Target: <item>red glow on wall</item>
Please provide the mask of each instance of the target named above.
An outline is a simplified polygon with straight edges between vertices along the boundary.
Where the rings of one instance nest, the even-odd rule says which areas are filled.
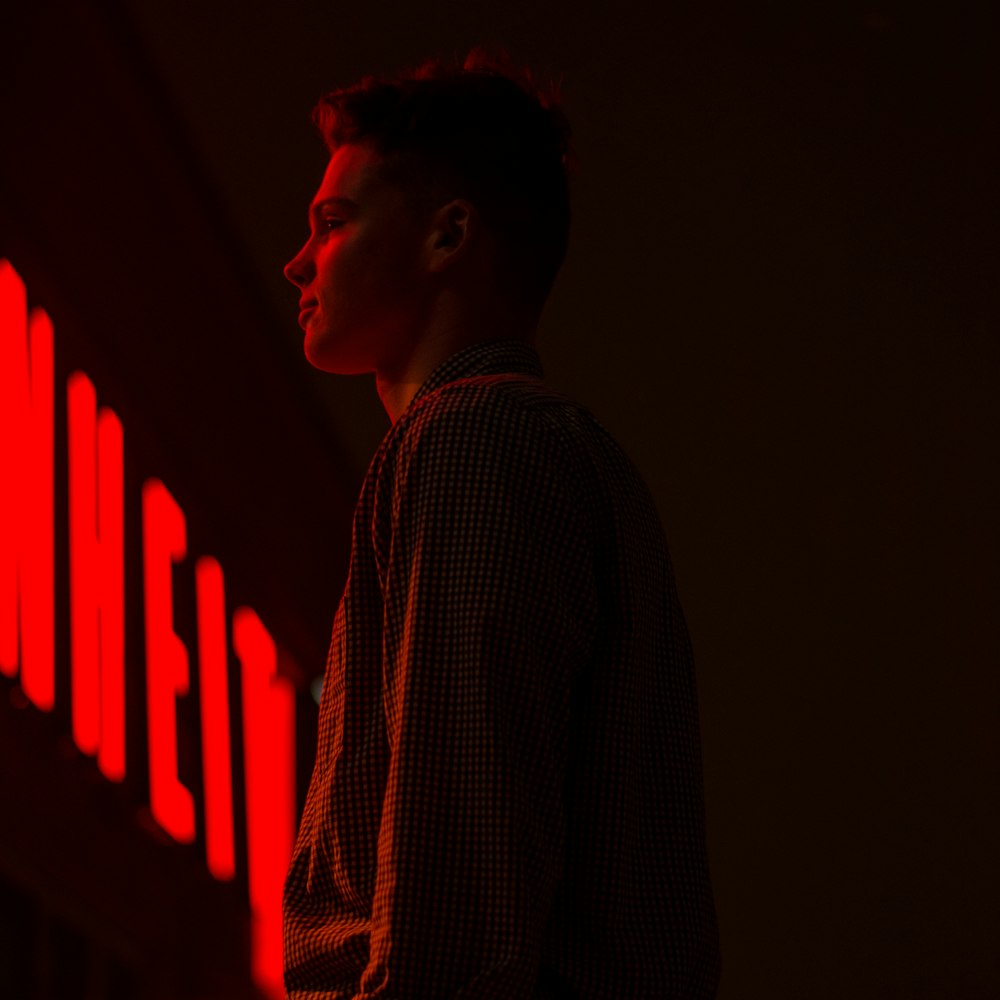
[[[20,684],[26,696],[41,710],[51,711],[54,701],[54,666],[53,331],[46,312],[34,308],[28,316],[24,284],[8,261],[0,261],[0,429],[0,574],[0,671],[11,677],[20,672]]]
[[[190,790],[181,783],[177,774],[176,697],[189,691],[189,666],[187,649],[174,630],[172,568],[186,556],[186,524],[183,512],[163,483],[156,479],[149,479],[142,486],[143,551],[144,569],[148,741],[151,812],[158,824],[180,843],[191,843],[195,834],[193,797]]]
[[[119,419],[107,406],[97,411],[95,387],[84,373],[77,371],[67,381],[69,517],[69,542],[72,714],[72,736],[82,752],[96,757],[101,772],[111,780],[121,782],[125,775],[124,548],[123,432]]]
[[[195,565],[200,691],[203,724],[202,739],[205,806],[206,862],[210,871],[218,880],[231,880],[235,875],[229,700],[228,695],[226,626],[223,570],[216,560],[207,556],[199,559]]]
[[[277,998],[283,996],[282,965],[281,905],[283,883],[293,846],[295,809],[294,764],[294,690],[291,684],[277,674],[277,648],[256,614],[250,608],[238,608],[233,618],[233,644],[242,665],[242,678],[247,810],[247,843],[253,943],[253,972],[255,980],[270,989]]]

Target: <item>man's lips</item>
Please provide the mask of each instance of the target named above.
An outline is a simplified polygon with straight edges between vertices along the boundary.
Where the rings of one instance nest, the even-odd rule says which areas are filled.
[[[317,307],[318,303],[316,300],[305,300],[300,303],[299,324],[303,326],[309,314]]]

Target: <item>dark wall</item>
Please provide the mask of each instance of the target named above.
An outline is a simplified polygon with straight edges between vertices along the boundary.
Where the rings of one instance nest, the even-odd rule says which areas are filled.
[[[648,480],[662,512],[698,657],[710,844],[726,961],[721,998],[979,998],[998,994],[998,716],[997,347],[995,309],[995,15],[984,4],[485,4],[148,4],[123,5],[131,59],[153,88],[119,96],[126,133],[145,150],[143,116],[174,122],[177,134],[143,155],[140,177],[121,177],[110,123],[93,136],[91,90],[105,66],[47,25],[44,46],[20,67],[22,85],[42,64],[63,67],[9,104],[20,131],[20,166],[3,156],[4,223],[37,243],[26,264],[50,302],[66,301],[67,318],[103,317],[99,359],[161,442],[179,425],[190,448],[168,452],[179,482],[216,481],[210,510],[251,489],[239,470],[269,468],[280,487],[255,493],[229,526],[234,561],[252,538],[253,559],[302,590],[314,643],[322,646],[347,553],[349,489],[387,426],[369,380],[303,375],[292,291],[279,272],[304,235],[305,208],[323,164],[307,113],[320,93],[354,79],[495,40],[544,73],[561,74],[580,156],[571,253],[545,316],[541,351],[550,382],[586,403],[618,437]],[[114,203],[123,191],[141,199],[152,189],[171,219],[166,250],[158,226]],[[319,462],[293,460],[273,439],[268,414],[293,424]],[[142,323],[109,322],[123,294]],[[223,457],[238,436],[257,459]],[[81,213],[67,238],[65,198]],[[162,156],[181,157],[181,166],[157,173]],[[88,179],[81,194],[73,173],[80,158]]]

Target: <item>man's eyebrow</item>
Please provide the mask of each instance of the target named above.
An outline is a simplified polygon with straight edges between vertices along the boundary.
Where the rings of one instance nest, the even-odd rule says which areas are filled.
[[[349,210],[353,210],[358,208],[358,204],[347,198],[338,196],[324,199],[313,204],[310,209],[312,215],[318,215],[325,207],[334,207]]]

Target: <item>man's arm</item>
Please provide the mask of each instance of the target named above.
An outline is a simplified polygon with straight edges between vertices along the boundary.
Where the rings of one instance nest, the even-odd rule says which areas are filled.
[[[592,649],[597,614],[592,547],[576,474],[540,417],[503,403],[498,413],[447,412],[426,422],[396,465],[384,592],[383,701],[391,755],[379,836],[369,960],[357,998],[502,997],[509,1000],[533,995],[548,912],[561,871],[565,821],[562,797],[573,677]]]

